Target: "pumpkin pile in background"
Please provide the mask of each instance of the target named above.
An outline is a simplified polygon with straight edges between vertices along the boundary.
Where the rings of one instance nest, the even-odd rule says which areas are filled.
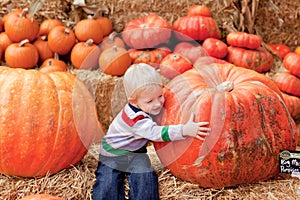
[[[113,29],[112,23],[108,18],[95,15],[81,20],[72,27],[68,27],[58,20],[49,18],[38,25],[33,13],[28,13],[28,9],[15,10],[3,17],[0,26],[0,55],[4,64],[12,68],[35,69],[46,73],[56,71],[73,72],[69,69],[88,70],[99,70],[108,76],[116,76],[121,77],[132,63],[147,63],[154,67],[170,82],[178,79],[179,75],[191,73],[195,69],[201,69],[213,63],[217,66],[226,68],[233,65],[251,70],[251,75],[261,77],[265,75],[265,82],[272,81],[271,85],[277,85],[275,97],[280,97],[279,88],[288,111],[293,119],[299,122],[300,114],[299,92],[300,74],[300,55],[285,48],[283,53],[271,44],[265,44],[260,36],[243,32],[233,31],[224,38],[221,38],[220,30],[209,9],[201,5],[193,5],[186,16],[181,16],[172,24],[157,14],[149,14],[144,17],[134,19],[128,22],[121,33],[116,33]],[[277,156],[279,147],[295,149],[297,139],[288,136],[282,140],[286,140],[286,145],[275,145]],[[290,121],[290,116],[284,112],[285,106],[280,105],[280,112],[285,113],[283,123],[288,122],[291,133],[297,136],[294,121]],[[242,182],[233,181],[224,185],[231,186],[236,184],[260,180],[261,176],[253,179],[247,179],[243,176],[246,180]],[[274,70],[274,56],[278,56],[282,61],[282,66]],[[222,183],[211,183],[211,185],[202,185],[206,187],[223,187]],[[273,170],[262,179],[266,179],[271,177],[279,171]],[[198,182],[185,174],[179,176],[190,181]],[[270,158],[275,155],[266,152]],[[175,173],[181,170],[175,166]],[[15,26],[16,22],[24,26]],[[272,164],[276,164],[275,160]]]

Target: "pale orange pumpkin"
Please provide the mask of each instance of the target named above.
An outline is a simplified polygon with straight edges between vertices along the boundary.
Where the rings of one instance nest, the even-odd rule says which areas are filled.
[[[132,62],[132,60],[127,50],[123,48],[115,46],[112,47],[107,49],[102,52],[99,58],[99,66],[102,71],[106,74],[116,76],[122,76],[130,66]]]
[[[104,50],[111,47],[116,46],[124,48],[126,48],[124,41],[121,38],[119,34],[118,36],[118,33],[114,31],[104,38],[100,45],[102,51],[103,50]]]

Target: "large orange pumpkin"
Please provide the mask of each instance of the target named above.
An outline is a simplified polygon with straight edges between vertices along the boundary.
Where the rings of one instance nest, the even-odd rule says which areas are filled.
[[[172,124],[185,123],[193,112],[195,122],[204,121],[210,121],[211,134],[204,141],[191,138],[173,142],[155,142],[154,146],[159,157],[163,164],[178,178],[198,184],[203,187],[209,187],[218,188],[269,179],[279,173],[279,154],[282,149],[295,150],[297,144],[298,134],[295,123],[288,112],[283,101],[281,93],[272,80],[252,70],[242,68],[229,64],[213,64],[209,66],[190,70],[172,79],[166,86],[165,95],[165,109],[157,119],[159,124]]]
[[[64,200],[63,198],[56,196],[48,194],[33,194],[26,196],[21,199],[22,200]]]
[[[79,162],[86,153],[94,138],[95,134],[102,134],[98,121],[94,101],[86,86],[71,73],[63,72],[43,73],[36,70],[31,70],[17,69],[1,66],[0,69],[0,89],[1,93],[0,106],[0,173],[8,175],[26,177],[41,177],[48,173],[53,174],[65,168],[69,168]]]

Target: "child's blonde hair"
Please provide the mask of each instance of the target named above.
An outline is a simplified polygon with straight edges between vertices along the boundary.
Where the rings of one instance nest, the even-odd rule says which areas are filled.
[[[142,88],[146,86],[153,85],[158,85],[162,86],[162,81],[160,76],[158,72],[151,66],[147,64],[143,63],[138,63],[140,64],[134,64],[129,67],[125,73],[123,77],[123,84],[127,98],[128,99],[132,98],[135,92]]]

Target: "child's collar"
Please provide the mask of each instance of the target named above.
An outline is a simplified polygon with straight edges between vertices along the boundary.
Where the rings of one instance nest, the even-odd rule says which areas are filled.
[[[136,107],[129,103],[128,102],[129,107],[136,113],[143,110],[141,110],[141,109]]]

